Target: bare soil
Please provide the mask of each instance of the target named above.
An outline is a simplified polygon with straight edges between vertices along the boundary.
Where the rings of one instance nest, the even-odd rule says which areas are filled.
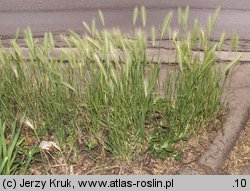
[[[188,174],[208,174],[205,170],[199,167],[198,160],[213,142],[214,139],[220,129],[218,129],[218,123],[210,127],[205,131],[201,130],[196,137],[194,137],[188,141],[183,141],[176,145],[175,149],[179,150],[182,154],[180,160],[176,160],[172,157],[170,157],[165,160],[158,159],[146,152],[133,162],[119,163],[109,154],[105,156],[101,156],[102,151],[98,149],[90,151],[82,151],[80,155],[77,163],[70,164],[69,159],[67,163],[65,163],[65,158],[60,158],[56,157],[56,153],[47,153],[46,155],[50,164],[46,165],[37,163],[32,165],[30,172],[32,174],[59,174],[82,175],[108,175],[112,174],[119,175],[127,175],[131,174],[136,175],[165,175]],[[246,129],[241,133],[240,137],[228,159],[219,174],[249,174],[250,160],[250,120]],[[226,115],[221,116],[221,120],[226,121]]]
[[[234,147],[232,152],[230,154],[222,170],[227,173],[233,175],[239,175],[246,174],[250,175],[250,119],[247,124],[246,128],[241,134]]]

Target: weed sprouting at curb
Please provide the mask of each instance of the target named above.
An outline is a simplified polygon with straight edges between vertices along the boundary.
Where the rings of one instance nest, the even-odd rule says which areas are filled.
[[[222,72],[215,64],[215,51],[220,51],[226,34],[222,35],[220,42],[211,43],[210,38],[219,10],[214,16],[210,17],[207,30],[200,28],[196,20],[192,33],[187,28],[189,10],[188,8],[183,12],[180,8],[179,13],[180,32],[171,32],[171,25],[172,13],[167,14],[160,33],[161,44],[164,43],[163,39],[166,33],[177,53],[178,69],[167,76],[164,87],[159,88],[159,71],[161,64],[160,59],[157,64],[147,60],[147,38],[143,30],[134,28],[140,11],[137,7],[134,12],[133,25],[133,31],[130,37],[124,35],[119,31],[97,30],[94,20],[91,26],[84,22],[86,34],[82,36],[72,31],[69,36],[61,36],[68,48],[74,47],[74,51],[70,49],[62,52],[59,60],[53,59],[53,53],[55,45],[52,34],[45,34],[43,44],[33,38],[30,28],[25,31],[25,39],[29,52],[28,60],[24,56],[15,38],[12,42],[12,51],[0,51],[0,118],[9,121],[22,113],[26,112],[27,117],[37,124],[36,134],[40,140],[53,140],[59,143],[62,152],[69,163],[76,160],[82,150],[97,150],[103,158],[109,152],[119,161],[132,161],[142,153],[149,151],[159,158],[166,158],[169,154],[177,152],[172,148],[174,144],[182,140],[186,140],[200,129],[205,127],[217,118],[223,109],[219,100],[222,92],[222,88],[219,83],[237,63],[238,57]],[[146,27],[146,8],[140,8],[143,27]],[[155,27],[151,28],[154,47],[157,33]],[[194,47],[203,50],[203,56],[198,55],[193,52]],[[104,15],[99,11],[101,23],[105,25]],[[237,43],[237,36],[233,37],[232,49]],[[160,92],[160,88],[163,88],[164,96]],[[1,143],[2,149],[5,144],[3,140]],[[15,171],[8,171],[9,174]]]

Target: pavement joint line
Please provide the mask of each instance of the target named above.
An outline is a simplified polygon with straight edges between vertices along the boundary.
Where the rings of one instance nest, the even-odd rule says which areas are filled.
[[[219,52],[215,52],[216,60],[219,61],[231,61],[237,57],[241,55],[242,55],[241,59],[238,61],[243,62],[250,62],[250,52],[234,52],[223,51]],[[176,50],[173,50],[161,48],[160,51],[159,60],[163,63],[177,63],[176,54]],[[69,51],[76,51],[79,49],[75,48],[54,48],[51,53],[51,57],[59,60],[60,59],[60,55],[62,52]],[[157,48],[147,48],[147,59],[151,61],[156,62],[158,61],[158,55],[159,49]],[[24,57],[28,59],[29,55],[29,48],[21,47],[20,49]],[[13,51],[13,48],[2,48],[1,47],[0,52],[4,52]],[[193,51],[194,54],[197,54],[202,56],[205,54],[201,51]],[[122,58],[122,54],[121,52],[121,56]]]

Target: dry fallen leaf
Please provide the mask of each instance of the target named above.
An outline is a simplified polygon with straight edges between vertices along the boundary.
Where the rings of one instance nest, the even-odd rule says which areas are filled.
[[[55,152],[56,150],[61,151],[61,149],[52,141],[42,141],[39,146],[42,150],[50,151],[51,152]]]

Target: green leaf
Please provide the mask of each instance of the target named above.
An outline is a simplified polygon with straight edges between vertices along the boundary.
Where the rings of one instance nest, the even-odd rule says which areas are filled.
[[[85,144],[88,148],[88,150],[91,150],[97,147],[98,145],[95,141],[89,140],[85,142]]]
[[[183,133],[182,132],[179,136],[179,140],[188,141],[189,137]]]

